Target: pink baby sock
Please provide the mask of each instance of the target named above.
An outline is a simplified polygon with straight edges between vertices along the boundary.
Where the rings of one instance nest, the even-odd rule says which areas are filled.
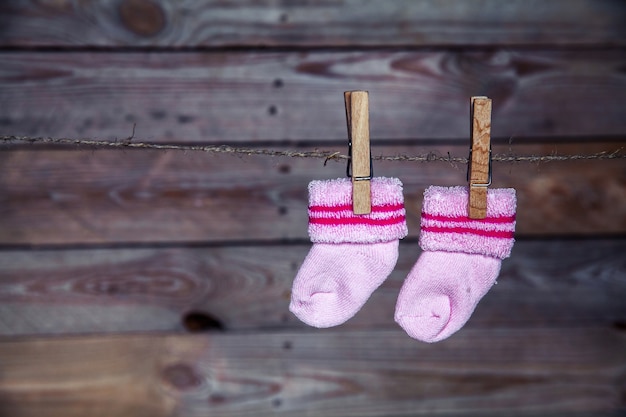
[[[423,252],[406,279],[400,292],[396,307],[395,320],[413,338],[427,342],[435,342],[445,339],[463,327],[472,314],[478,303],[494,284],[500,270],[501,260],[509,256],[514,242],[516,198],[514,189],[488,189],[487,218],[479,220],[468,219],[468,187],[442,187],[432,186],[425,190],[421,221],[420,244]]]
[[[352,184],[349,178],[321,181],[312,181],[309,185],[309,235],[313,244],[293,283],[290,310],[302,321],[312,326],[322,328],[335,326],[343,323],[356,314],[365,303],[375,289],[379,287],[391,272],[397,262],[399,239],[407,236],[407,230],[401,182],[395,178],[376,177],[371,179],[371,190],[372,212],[366,215],[355,215],[352,210]]]

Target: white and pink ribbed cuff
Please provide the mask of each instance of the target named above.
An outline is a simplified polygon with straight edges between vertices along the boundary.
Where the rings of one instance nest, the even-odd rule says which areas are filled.
[[[370,214],[362,215],[354,215],[352,208],[352,183],[350,178],[341,178],[332,180],[312,181],[309,185],[309,223],[308,230],[312,243],[372,243],[387,242],[403,238],[408,234],[401,181],[396,178],[376,177],[371,179],[371,192],[372,210]]]
[[[478,220],[468,218],[468,187],[446,187],[432,186],[425,190],[421,220],[420,245],[423,250],[430,251],[437,251],[460,252],[471,254],[480,254],[503,259],[509,256],[514,242],[516,203],[515,189],[488,189],[487,202],[487,218]]]

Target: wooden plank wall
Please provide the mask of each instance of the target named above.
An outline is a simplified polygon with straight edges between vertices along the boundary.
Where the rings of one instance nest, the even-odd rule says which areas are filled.
[[[210,416],[590,415],[613,416],[626,414],[626,168],[625,159],[494,164],[494,187],[516,187],[519,201],[517,243],[498,280],[464,329],[445,341],[431,345],[411,340],[392,320],[399,286],[421,252],[417,243],[423,189],[430,185],[456,185],[465,183],[465,165],[439,162],[376,162],[375,174],[400,177],[404,184],[410,234],[401,244],[396,270],[353,319],[336,329],[318,330],[305,326],[288,312],[291,282],[310,247],[306,232],[306,186],[310,180],[343,176],[346,166],[333,161],[156,150],[108,149],[16,143],[0,144],[0,416]],[[495,154],[572,155],[614,151],[626,147],[626,5],[619,0],[395,1],[340,0],[317,2],[149,0],[8,0],[0,3],[0,136],[56,137],[125,140],[135,128],[133,140],[169,144],[228,144],[252,148],[347,151],[342,91],[369,89],[373,155],[467,155],[469,96],[486,95],[493,99],[493,139]]]

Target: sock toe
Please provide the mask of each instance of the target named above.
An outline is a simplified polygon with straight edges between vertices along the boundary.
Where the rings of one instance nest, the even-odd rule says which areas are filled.
[[[418,300],[416,304],[409,306],[401,306],[396,313],[395,318],[396,322],[406,331],[408,335],[418,340],[426,342],[434,342],[438,340],[442,337],[442,332],[446,327],[450,319],[450,314],[451,310],[449,297],[444,295],[435,295]]]
[[[290,309],[302,322],[314,327],[323,328],[336,326],[344,323],[357,313],[365,303],[375,289],[379,287],[391,272],[397,259],[399,241],[371,244],[316,244],[311,250],[294,281]]]
[[[345,322],[351,317],[352,312],[342,307],[341,302],[336,292],[325,292],[319,291],[314,293],[305,300],[293,298],[289,308],[292,313],[305,323],[311,326],[319,328],[326,328],[336,326]]]

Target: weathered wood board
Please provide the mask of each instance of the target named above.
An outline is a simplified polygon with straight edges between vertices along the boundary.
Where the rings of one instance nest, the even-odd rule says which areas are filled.
[[[626,359],[626,339],[623,333],[599,327],[471,330],[441,343],[430,345],[414,341],[400,331],[374,330],[367,331],[271,332],[234,335],[142,335],[0,340],[0,355],[3,359],[0,381],[0,412],[12,416],[99,416],[122,415],[145,416],[291,416],[432,415],[439,412],[448,415],[550,415],[579,411],[594,415],[623,412],[626,408],[623,395]]]
[[[28,147],[0,153],[0,166],[5,174],[0,179],[0,243],[4,245],[94,244],[258,241],[268,242],[307,238],[307,184],[314,179],[335,178],[345,176],[345,163],[328,162],[324,167],[323,160],[258,156],[211,155],[201,152],[128,150],[40,150]],[[518,193],[518,235],[560,235],[601,234],[624,235],[626,231],[626,165],[623,160],[538,163],[494,163],[493,187],[514,187]],[[430,185],[466,185],[466,164],[375,161],[374,175],[399,177],[403,182],[410,236],[418,236],[423,190]],[[587,154],[624,148],[624,141],[570,144],[554,142],[537,145],[514,144],[494,146],[494,153],[535,154]],[[382,146],[373,148],[373,155],[418,155],[430,152],[466,156],[468,145],[442,146]],[[327,148],[346,152],[347,146]]]
[[[626,9],[619,0],[509,0],[505,3],[498,0],[471,2],[460,0],[428,0],[424,1],[396,0],[390,2],[349,0],[316,2],[283,2],[248,0],[235,2],[180,0],[130,0],[107,2],[93,0],[69,1],[4,0],[0,5],[0,47],[62,46],[67,47],[128,47],[147,46],[152,48],[193,47],[357,47],[490,46],[613,46],[626,44]]]
[[[307,237],[307,184],[312,180],[344,176],[345,163],[310,159],[215,155],[198,152],[99,149],[29,144],[0,144],[0,416],[412,416],[622,416],[626,414],[626,168],[624,159],[537,163],[494,163],[493,187],[514,187],[518,192],[517,242],[497,281],[464,328],[448,340],[430,345],[411,340],[392,319],[400,286],[419,255],[419,222],[423,191],[428,185],[466,185],[465,164],[374,162],[374,174],[403,180],[410,235],[401,245],[398,266],[357,315],[339,328],[319,330],[307,327],[288,312],[291,283],[311,245]],[[318,2],[150,0],[0,0],[0,135],[129,140],[172,144],[228,144],[254,148],[347,151],[343,91],[369,90],[372,155],[425,154],[468,156],[470,96],[484,95],[493,99],[492,134],[495,154],[589,154],[626,148],[626,3],[618,0],[435,0],[413,1],[335,0]]]
[[[0,335],[97,333],[140,331],[173,331],[221,329],[225,331],[294,329],[307,330],[288,310],[292,281],[312,244],[256,245],[196,248],[92,249],[24,251],[0,251]],[[466,328],[524,327],[528,328],[597,325],[619,328],[626,326],[626,239],[576,239],[572,240],[521,240],[516,243],[511,258],[504,261],[498,282],[480,304]],[[400,258],[391,276],[372,296],[363,309],[341,328],[346,329],[363,329],[398,328],[393,319],[396,299],[404,279],[421,253],[416,240],[400,244]]]
[[[487,96],[493,99],[492,136],[496,138],[601,137],[626,134],[626,120],[623,107],[626,100],[626,55],[622,50],[522,51],[497,50],[474,52],[450,50],[414,52],[375,51],[359,52],[263,52],[93,53],[5,52],[0,55],[0,134],[10,135],[83,137],[120,140],[129,137],[136,123],[136,137],[155,142],[196,142],[209,143],[346,140],[343,92],[349,90],[369,90],[371,138],[375,140],[460,139],[469,136],[469,100],[471,96]]]

